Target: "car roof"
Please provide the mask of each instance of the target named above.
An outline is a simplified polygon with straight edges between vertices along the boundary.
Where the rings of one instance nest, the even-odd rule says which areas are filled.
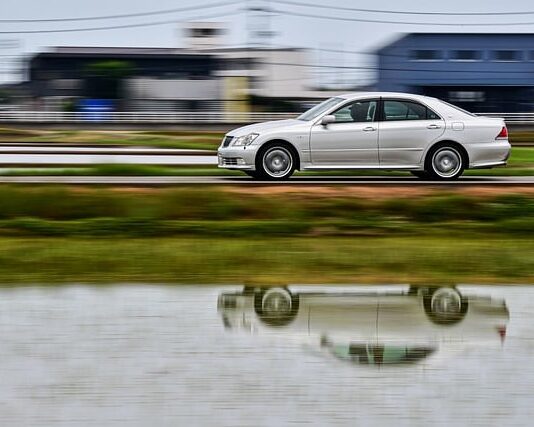
[[[435,98],[428,97],[423,95],[412,94],[399,92],[350,92],[352,93],[347,93],[339,95],[338,97],[343,98],[348,100],[361,98],[376,97],[401,98],[407,98],[417,100],[415,99],[422,100],[430,100]]]

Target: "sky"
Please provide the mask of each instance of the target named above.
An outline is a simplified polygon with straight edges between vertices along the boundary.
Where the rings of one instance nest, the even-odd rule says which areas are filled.
[[[370,52],[406,32],[532,32],[534,28],[534,5],[531,0],[486,1],[450,0],[446,2],[434,2],[414,0],[376,0],[372,2],[328,0],[286,0],[328,7],[317,8],[278,3],[274,0],[242,0],[226,6],[210,7],[188,11],[123,18],[54,22],[4,22],[8,20],[32,20],[81,18],[153,12],[171,9],[179,9],[233,2],[231,0],[92,0],[0,0],[0,82],[12,81],[18,77],[14,72],[21,56],[44,50],[50,46],[127,46],[150,47],[184,47],[181,29],[183,21],[207,20],[225,22],[229,29],[225,44],[233,46],[245,44],[249,39],[247,28],[270,29],[276,34],[268,41],[271,46],[304,47],[316,49],[310,53],[310,63],[343,66],[356,66],[373,64],[374,56],[363,53],[324,52],[320,49],[356,52]],[[309,69],[313,73],[323,73],[322,80],[366,84],[372,76],[368,72]],[[471,13],[532,12],[515,15],[480,16],[423,15],[365,12],[334,9],[338,7],[410,12]],[[9,34],[24,31],[50,31],[136,24],[151,24],[161,22],[167,23],[130,28],[58,33],[46,32],[27,34]],[[246,5],[275,9],[268,19],[261,19],[245,12]],[[294,13],[336,18],[408,22],[411,24],[377,23],[328,19],[306,16],[295,16]],[[469,24],[493,24],[501,25],[474,26]],[[523,25],[503,25],[507,23],[526,23]],[[466,25],[445,26],[436,24],[460,24]]]

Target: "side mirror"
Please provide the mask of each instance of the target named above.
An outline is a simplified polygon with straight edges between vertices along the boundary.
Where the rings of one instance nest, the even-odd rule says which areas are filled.
[[[321,125],[325,126],[332,123],[335,123],[336,119],[334,115],[325,115],[321,120]]]

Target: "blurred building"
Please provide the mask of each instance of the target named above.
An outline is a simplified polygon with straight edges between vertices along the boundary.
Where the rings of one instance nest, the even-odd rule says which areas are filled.
[[[36,54],[29,62],[29,81],[27,86],[34,100],[32,108],[50,110],[65,109],[71,102],[80,105],[79,99],[100,99],[113,100],[114,108],[127,111],[247,111],[251,109],[273,111],[290,111],[299,109],[299,105],[324,98],[332,94],[313,89],[313,82],[309,73],[308,53],[305,49],[264,47],[226,47],[224,42],[225,28],[220,22],[192,22],[186,24],[184,36],[185,46],[181,48],[62,47],[55,47],[46,52]]]
[[[214,55],[164,48],[73,47],[56,47],[47,52],[37,54],[29,61],[29,86],[32,96],[46,109],[56,109],[67,100],[82,98],[119,98],[124,109],[135,109],[139,106],[144,106],[145,101],[150,107],[173,108],[189,108],[191,103],[209,102],[219,95],[214,81],[216,72],[220,66],[218,58]],[[105,92],[105,88],[100,87],[91,75],[91,68],[99,64],[124,64],[123,75],[118,77],[121,81],[121,89],[118,94]],[[113,70],[109,69],[110,78],[113,78]],[[105,74],[101,80],[107,80]],[[169,93],[175,94],[169,98]]]
[[[405,35],[377,51],[378,61],[378,74],[376,87],[380,90],[418,93],[437,97],[461,106],[473,112],[525,112],[534,110],[534,34],[476,33],[414,33]]]
[[[118,107],[124,110],[157,110],[161,111],[186,110],[220,110],[230,106],[235,110],[243,109],[251,99],[269,100],[299,101],[326,97],[329,93],[311,90],[309,77],[307,73],[307,56],[305,50],[282,48],[265,49],[261,48],[217,48],[213,46],[206,46],[200,49],[90,47],[56,47],[47,52],[36,54],[29,62],[29,91],[41,109],[59,109],[67,100],[83,98],[119,98]],[[121,79],[121,89],[119,94],[107,94],[91,76],[89,70],[92,65],[122,62],[128,69]]]

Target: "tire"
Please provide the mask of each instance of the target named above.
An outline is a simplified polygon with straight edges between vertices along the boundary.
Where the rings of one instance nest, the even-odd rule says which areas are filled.
[[[465,168],[466,159],[461,149],[454,145],[445,144],[441,144],[432,148],[428,154],[425,163],[425,170],[431,179],[440,180],[455,180],[461,176]]]
[[[410,171],[410,173],[418,178],[423,179],[429,179],[430,177],[430,175],[425,171]]]
[[[255,179],[260,179],[262,174],[257,171],[244,171],[245,174]]]
[[[428,288],[423,296],[423,304],[425,312],[430,321],[438,325],[453,325],[458,323],[465,318],[468,308],[468,300],[461,295],[460,292],[453,287],[441,287],[439,288]]]
[[[296,316],[299,306],[299,299],[298,295],[294,295],[286,288],[267,288],[256,292],[254,296],[254,309],[259,319],[265,324],[271,326],[285,326],[292,322]]]
[[[293,149],[284,144],[270,144],[261,148],[256,158],[256,170],[262,179],[277,180],[284,180],[289,178],[293,173],[295,169],[296,155]]]

